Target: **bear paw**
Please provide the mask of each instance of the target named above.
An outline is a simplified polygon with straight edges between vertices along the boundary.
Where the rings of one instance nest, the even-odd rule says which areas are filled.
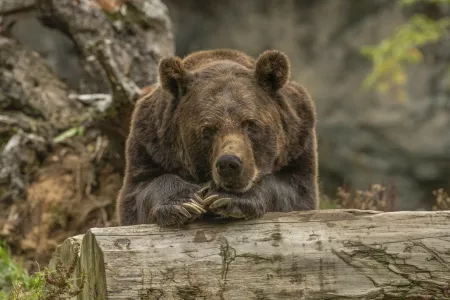
[[[245,219],[249,219],[261,217],[264,213],[264,209],[258,205],[256,201],[252,201],[252,199],[242,198],[235,195],[214,194],[209,196],[203,200],[202,205],[210,211],[214,213],[228,218]]]
[[[173,226],[179,226],[195,220],[201,216],[206,211],[200,203],[194,199],[190,198],[188,199],[182,200],[177,203],[171,204],[164,204],[156,206],[153,210],[152,215],[157,224],[162,227]],[[194,198],[198,199],[200,197],[194,192]]]

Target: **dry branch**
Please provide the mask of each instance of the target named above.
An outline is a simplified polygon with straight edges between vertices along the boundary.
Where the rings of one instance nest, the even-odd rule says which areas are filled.
[[[75,250],[80,244],[81,238],[69,239],[57,250],[65,265],[71,263],[75,254],[81,256],[73,275],[79,278],[83,272],[87,277],[82,294],[76,299],[88,299],[95,294],[95,299],[363,299],[450,299],[450,212],[404,212],[382,213],[371,211],[345,210],[327,210],[320,211],[267,214],[262,220],[232,222],[196,223],[184,228],[161,229],[153,225],[123,227],[93,228],[83,236],[80,253]]]

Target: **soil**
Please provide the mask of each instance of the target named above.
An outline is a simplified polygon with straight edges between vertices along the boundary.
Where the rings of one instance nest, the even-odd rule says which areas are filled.
[[[72,139],[69,144],[57,145],[45,160],[40,168],[33,176],[32,182],[28,188],[25,199],[17,200],[12,203],[1,203],[0,208],[0,237],[6,240],[15,255],[21,256],[27,269],[32,272],[47,264],[57,245],[62,243],[67,237],[84,233],[91,227],[116,226],[114,209],[117,194],[122,182],[121,171],[113,167],[109,160],[107,148],[109,142],[105,136],[97,135],[94,139],[85,137],[77,137]]]

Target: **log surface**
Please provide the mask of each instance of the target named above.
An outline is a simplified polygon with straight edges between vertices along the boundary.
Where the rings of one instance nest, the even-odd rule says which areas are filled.
[[[123,227],[93,228],[85,234],[82,241],[78,272],[85,272],[87,280],[82,293],[77,299],[254,299],[262,300],[277,299],[450,299],[450,211],[440,212],[402,212],[382,213],[371,211],[345,210],[317,211],[285,213],[270,213],[260,220],[225,222],[194,223],[184,228],[161,229],[154,225],[146,225]],[[67,242],[63,252],[70,253]]]

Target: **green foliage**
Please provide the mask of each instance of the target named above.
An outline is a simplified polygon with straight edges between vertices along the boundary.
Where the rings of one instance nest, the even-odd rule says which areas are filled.
[[[361,53],[366,56],[371,60],[373,65],[371,73],[367,77],[364,82],[364,87],[375,88],[378,92],[383,93],[394,90],[399,100],[406,100],[406,94],[404,88],[407,80],[406,67],[411,64],[419,63],[423,61],[423,55],[419,48],[424,45],[437,42],[448,33],[450,26],[450,18],[442,18],[438,20],[433,20],[422,14],[416,14],[408,22],[399,27],[395,33],[390,37],[382,41],[379,45],[362,47]],[[410,5],[419,2],[450,3],[450,0],[400,0],[400,5]]]
[[[31,276],[28,273],[23,267],[21,263],[15,262],[12,258],[3,242],[0,242],[0,300],[13,299],[19,299],[14,296],[17,292],[19,286],[24,290],[30,291],[25,298],[20,299],[28,299],[32,300],[37,299],[42,295],[44,281],[43,276],[39,273],[35,275]]]
[[[69,299],[79,294],[83,288],[85,276],[82,275],[80,284],[74,284],[74,279],[71,278],[76,266],[79,257],[75,255],[72,261],[68,267],[64,267],[58,256],[56,256],[57,260],[56,269],[53,271],[46,269],[30,276],[20,263],[14,262],[6,248],[2,242],[0,242],[0,300],[62,300]]]

